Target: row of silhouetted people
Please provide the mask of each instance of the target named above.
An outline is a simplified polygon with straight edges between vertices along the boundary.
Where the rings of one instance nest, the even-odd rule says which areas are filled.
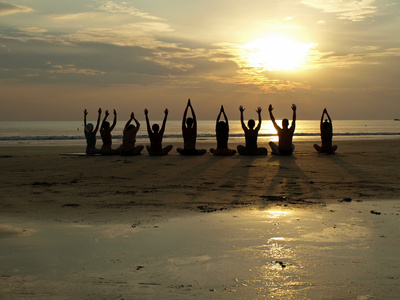
[[[87,143],[86,154],[120,155],[129,156],[141,154],[144,147],[141,145],[136,145],[136,135],[140,128],[140,124],[132,112],[123,130],[123,137],[122,144],[117,148],[112,148],[112,133],[117,121],[117,114],[115,110],[113,111],[114,117],[112,125],[107,119],[110,113],[106,109],[104,118],[100,124],[102,110],[98,109],[98,117],[96,127],[91,123],[86,123],[86,118],[88,113],[85,108],[84,115],[85,136]],[[240,105],[240,119],[242,128],[245,134],[245,145],[239,145],[236,150],[228,148],[229,128],[229,122],[222,105],[216,121],[216,131],[217,147],[209,149],[212,154],[224,156],[229,155],[233,155],[237,152],[241,155],[268,155],[268,150],[264,147],[258,147],[257,140],[262,121],[260,106],[256,111],[258,115],[258,124],[252,119],[248,120],[247,127],[244,121],[244,108]],[[291,155],[295,148],[292,141],[296,123],[296,105],[292,104],[292,108],[293,114],[291,126],[289,128],[289,119],[283,119],[281,128],[276,122],[273,113],[273,106],[269,105],[269,112],[270,118],[277,132],[279,140],[278,145],[273,142],[268,142],[271,149],[271,154],[278,155]],[[184,142],[184,148],[177,148],[177,152],[183,155],[202,155],[206,153],[207,149],[196,149],[197,129],[197,119],[192,105],[189,98],[184,112],[182,122],[182,134]],[[168,108],[164,112],[164,118],[161,127],[157,124],[150,125],[147,108],[144,111],[146,119],[147,130],[151,144],[146,146],[149,155],[155,156],[165,155],[169,153],[173,147],[172,145],[162,147],[162,141],[168,114]],[[332,121],[326,109],[324,109],[322,114],[320,123],[321,137],[322,142],[321,146],[316,144],[313,147],[320,153],[332,154],[336,152],[337,146],[332,144],[332,138],[333,134],[332,125]],[[96,148],[96,135],[99,128],[103,144],[100,150]],[[188,117],[188,112],[190,108],[191,117]],[[326,114],[327,119],[323,120]],[[136,124],[131,124],[133,120]]]

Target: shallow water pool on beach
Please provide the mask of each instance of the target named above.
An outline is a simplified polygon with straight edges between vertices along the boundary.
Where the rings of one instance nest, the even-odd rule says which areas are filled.
[[[400,240],[399,225],[400,201],[388,201],[339,203],[323,206],[296,207],[274,206],[266,210],[233,210],[210,213],[201,213],[150,225],[130,224],[83,225],[77,223],[46,223],[21,221],[0,215],[0,237],[2,245],[0,252],[1,269],[0,292],[1,299],[121,299],[291,299],[395,299],[400,292],[399,281],[400,259],[398,255]]]

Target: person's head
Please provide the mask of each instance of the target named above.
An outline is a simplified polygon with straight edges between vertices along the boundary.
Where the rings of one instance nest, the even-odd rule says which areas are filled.
[[[253,129],[255,125],[255,121],[253,119],[249,119],[248,122],[248,127],[251,129]]]
[[[194,122],[193,118],[190,118],[190,117],[186,119],[186,123],[188,127],[192,127],[192,126]]]
[[[132,130],[136,127],[132,124],[130,124],[127,128],[127,130]]]
[[[110,127],[110,123],[108,121],[104,121],[102,124],[102,128],[105,129],[111,128]]]
[[[322,124],[322,128],[324,129],[328,129],[332,127],[330,122],[327,121],[329,120],[325,120]]]
[[[158,132],[160,128],[158,124],[153,124],[152,127],[152,129],[154,133],[158,133]]]
[[[85,128],[85,132],[89,133],[92,132],[94,127],[92,123],[88,123]]]
[[[282,121],[282,127],[284,128],[288,128],[289,124],[289,123],[288,119],[284,118]]]
[[[226,122],[223,121],[219,121],[216,126],[216,131],[218,132],[222,132],[227,131],[228,127]]]

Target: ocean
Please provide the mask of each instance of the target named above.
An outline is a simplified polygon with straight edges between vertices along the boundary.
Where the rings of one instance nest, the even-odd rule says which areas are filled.
[[[84,129],[83,121],[0,121],[0,145],[81,145],[85,147]],[[353,140],[378,139],[396,139],[400,138],[400,121],[388,120],[333,120],[334,140],[345,140],[349,139]],[[319,120],[298,120],[296,123],[296,128],[294,140],[309,140],[316,141],[320,140]],[[177,143],[182,142],[181,127],[181,120],[168,120],[167,123],[163,141],[165,143]],[[206,121],[202,120],[198,122],[198,142],[204,141],[208,142],[212,142],[216,141],[215,134],[215,120],[211,121]],[[277,140],[276,132],[270,120],[263,120],[258,143],[261,145]],[[229,122],[230,128],[230,132],[229,143],[236,144],[244,144],[244,135],[239,120],[233,120]],[[121,143],[123,127],[125,126],[126,120],[118,122],[113,132],[113,144],[116,148]],[[148,138],[145,121],[140,121],[141,127],[137,137],[137,144],[148,144]],[[98,133],[98,146],[101,147],[101,139]],[[153,121],[156,123],[161,124],[161,121]],[[277,119],[277,123],[280,125],[281,121]],[[87,121],[95,124],[95,121]]]

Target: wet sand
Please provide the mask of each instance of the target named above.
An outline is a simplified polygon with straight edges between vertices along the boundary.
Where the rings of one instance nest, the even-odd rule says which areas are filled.
[[[130,226],[124,223],[85,225],[71,223],[35,222],[6,218],[7,226],[0,226],[3,246],[0,250],[3,274],[0,282],[3,299],[223,299],[396,299],[400,291],[398,277],[400,234],[398,230],[400,206],[400,201],[390,200],[349,202],[324,206],[275,206],[262,210],[248,208],[187,216],[142,226]]]
[[[210,154],[199,157],[181,157],[174,150],[166,157],[150,157],[146,154],[136,157],[106,157],[60,156],[64,152],[82,152],[82,147],[0,147],[0,172],[2,197],[0,203],[0,239],[10,250],[1,254],[2,264],[14,257],[17,262],[18,248],[22,250],[30,238],[32,249],[58,249],[60,242],[54,238],[64,232],[68,236],[61,245],[68,249],[66,253],[54,250],[53,257],[61,252],[59,259],[38,258],[44,268],[25,268],[24,264],[4,268],[1,274],[0,293],[2,299],[42,298],[87,299],[99,297],[129,299],[155,299],[158,293],[169,299],[234,297],[240,299],[272,296],[276,298],[334,298],[337,292],[350,291],[341,298],[388,299],[398,294],[396,269],[399,263],[393,254],[398,248],[396,233],[399,223],[398,215],[400,180],[398,151],[400,140],[340,141],[337,155],[318,155],[313,151],[312,142],[297,142],[294,157],[245,157],[236,155],[231,157],[216,157]],[[72,228],[95,228],[127,234],[119,243],[125,252],[112,252],[110,243],[101,246],[104,250],[95,273],[84,268],[69,268],[68,257],[73,253],[79,253]],[[207,225],[203,231],[195,231],[202,224],[216,224],[221,222],[230,223],[222,232],[237,241],[236,232],[251,233],[255,249],[238,243],[238,251],[233,245],[227,257],[219,237],[209,241],[206,234],[213,231],[212,226]],[[271,227],[258,229],[252,220],[263,218],[258,212],[293,210],[292,218],[315,223],[295,225],[283,213],[274,224],[269,217],[263,221]],[[283,238],[284,243],[291,241],[291,256],[274,256],[264,249],[274,238]],[[136,239],[141,243],[143,253],[159,250],[146,258],[125,259],[130,247],[122,241]],[[169,252],[165,245],[155,242],[163,236],[188,236],[179,242],[179,250]],[[221,252],[212,257],[216,270],[229,265],[225,275],[217,272],[218,282],[208,264],[212,244]],[[276,270],[290,270],[289,282],[274,285],[265,281],[265,276],[275,282],[283,273],[272,273]],[[61,281],[50,282],[57,286],[49,293],[48,274],[64,268],[66,273],[60,273]],[[170,275],[187,274],[179,265],[190,266],[190,273],[197,274],[202,280],[193,275],[184,280],[178,280]],[[290,231],[267,235],[280,222],[291,224]],[[93,250],[82,256],[80,262],[83,266],[91,260]],[[360,277],[353,269],[361,265],[369,271]],[[253,271],[261,269],[272,275],[257,277]],[[235,262],[253,253],[254,259],[246,260],[239,266]],[[322,246],[316,238],[319,231],[328,244]],[[321,275],[312,262],[314,256],[318,265],[324,265]],[[164,272],[169,265],[169,281],[162,281]],[[197,147],[210,149],[216,145],[199,143]],[[374,281],[384,284],[379,288],[369,288]],[[93,240],[97,234],[87,232],[87,240]],[[81,285],[81,278],[86,278],[86,292]],[[337,234],[339,227],[346,230],[345,235]],[[298,263],[294,257],[308,254]],[[268,256],[260,264],[256,263],[264,254]],[[333,274],[347,279],[335,281]],[[192,218],[206,218],[191,222],[184,221]],[[186,227],[189,231],[183,234],[179,231]],[[180,263],[179,259],[189,259],[187,263]],[[336,259],[343,252],[342,261]],[[154,234],[159,228],[163,234]],[[48,244],[42,245],[49,235]],[[119,271],[124,275],[117,280]],[[227,219],[218,219],[225,214]],[[156,260],[161,255],[164,260]]]

